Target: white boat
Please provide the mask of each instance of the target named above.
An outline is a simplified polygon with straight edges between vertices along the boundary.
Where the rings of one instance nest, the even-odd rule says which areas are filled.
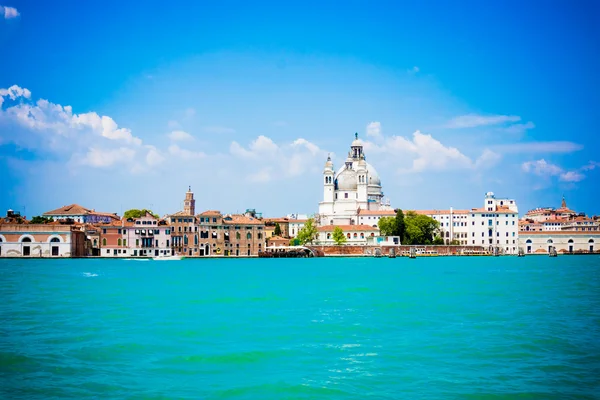
[[[172,255],[170,256],[163,256],[153,257],[153,260],[160,261],[172,261],[181,260],[185,258],[184,256]]]

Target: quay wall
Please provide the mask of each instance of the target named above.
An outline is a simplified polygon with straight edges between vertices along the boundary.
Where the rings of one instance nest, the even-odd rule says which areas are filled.
[[[390,250],[394,250],[396,256],[400,256],[404,252],[409,252],[411,247],[421,249],[425,249],[426,251],[433,250],[437,251],[439,255],[458,255],[464,252],[484,252],[488,249],[481,246],[432,245],[428,246],[424,245],[412,246],[404,245],[396,246],[360,245],[344,246],[328,245],[326,246],[311,246],[309,247],[322,251],[327,256],[373,256],[378,248],[383,256],[389,255]]]

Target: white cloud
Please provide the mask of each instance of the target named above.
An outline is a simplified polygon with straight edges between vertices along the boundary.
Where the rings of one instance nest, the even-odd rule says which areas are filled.
[[[124,128],[119,128],[116,122],[111,117],[105,116],[100,116],[95,112],[86,113],[72,116],[72,125],[86,127],[91,127],[95,132],[99,133],[104,137],[113,140],[120,140],[137,145],[141,145],[141,139],[133,136],[130,129]]]
[[[466,115],[460,116],[451,119],[447,125],[448,128],[470,128],[482,126],[502,124],[507,123],[520,121],[521,117],[517,116],[505,115],[487,115],[470,114]]]
[[[20,14],[16,8],[5,6],[0,6],[0,15],[3,15],[5,19],[10,19],[18,17]]]
[[[234,157],[243,159],[252,160],[252,168],[258,168],[257,172],[250,172],[247,178],[253,182],[265,182],[290,177],[294,177],[302,175],[308,172],[317,172],[327,153],[322,150],[315,144],[303,138],[299,138],[288,144],[279,145],[267,136],[260,135],[249,144],[247,148],[234,141],[230,144],[230,152]]]
[[[549,163],[544,159],[540,159],[540,160],[524,162],[522,165],[522,171],[535,174],[539,176],[555,176],[560,174],[563,172],[562,168],[554,164]]]
[[[147,146],[148,148],[148,152],[145,159],[147,164],[151,166],[155,166],[161,164],[165,159],[165,157],[153,146]]]
[[[103,149],[91,147],[83,159],[81,163],[96,167],[108,167],[120,163],[128,163],[133,159],[136,153],[133,149],[123,147],[116,149]]]
[[[586,176],[576,171],[569,171],[564,173],[560,174],[560,179],[561,181],[570,182],[578,182],[584,179],[585,177]]]
[[[594,170],[595,168],[600,167],[600,163],[594,161],[590,161],[589,163],[581,168],[584,171]]]
[[[578,151],[584,148],[582,145],[573,142],[565,141],[551,141],[549,142],[525,142],[493,146],[493,149],[505,153],[569,153]]]
[[[207,126],[202,128],[204,132],[214,134],[231,134],[236,132],[235,129],[222,126]]]
[[[502,156],[488,149],[484,149],[483,153],[479,156],[475,162],[474,167],[478,169],[483,168],[488,168],[498,163]]]
[[[565,171],[562,167],[548,162],[544,159],[540,159],[535,161],[529,161],[522,164],[522,170],[528,173],[532,173],[539,176],[548,178],[551,177],[558,177],[560,181],[567,182],[578,182],[583,180],[586,176],[581,171],[588,171],[595,168],[598,163],[592,161],[588,164],[576,170]]]
[[[502,128],[502,132],[515,135],[521,134],[527,131],[528,130],[535,128],[535,126],[533,122],[530,121],[524,124],[514,124],[504,128]]]
[[[196,152],[181,148],[177,145],[172,145],[167,149],[171,155],[184,160],[192,160],[204,158],[205,154],[201,152]]]
[[[171,140],[176,141],[185,141],[194,140],[193,136],[186,132],[181,130],[177,130],[173,131],[168,135]]]
[[[380,139],[381,137],[381,123],[379,122],[371,122],[367,125],[366,130],[366,132],[367,136],[377,138],[375,139]]]

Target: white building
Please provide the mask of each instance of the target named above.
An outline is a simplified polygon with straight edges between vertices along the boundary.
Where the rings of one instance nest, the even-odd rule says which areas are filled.
[[[359,224],[358,214],[360,210],[391,210],[389,202],[384,199],[380,178],[373,166],[367,163],[361,142],[356,133],[356,139],[352,142],[350,151],[344,165],[336,171],[330,157],[326,160],[323,176],[323,184],[324,192],[323,201],[319,203],[318,225],[322,226],[329,225],[354,225]]]
[[[289,219],[289,236],[292,238],[296,238],[298,234],[298,233],[304,226],[308,219],[309,218],[303,219],[298,218],[300,219]]]
[[[360,209],[358,213],[358,224],[370,225],[374,227],[378,227],[378,223],[381,218],[386,217],[395,217],[396,213],[393,209],[369,210],[364,210]]]
[[[341,228],[346,238],[345,245],[367,245],[367,238],[379,236],[379,229],[375,227],[367,225],[326,225],[317,228],[318,230],[318,243],[321,245],[334,245],[333,234],[334,229],[337,227]]]
[[[570,231],[550,231],[534,232],[532,231],[526,232],[521,231],[519,239],[520,247],[522,247],[526,254],[548,254],[550,250],[554,247],[558,253],[589,253],[600,252],[600,232]]]
[[[447,245],[455,240],[462,245],[469,245],[484,246],[492,248],[497,247],[505,254],[514,254],[518,253],[519,232],[518,208],[515,200],[495,197],[494,193],[487,192],[484,199],[484,207],[467,210],[422,210],[415,211],[419,214],[427,215],[436,220],[440,223],[440,233]]]
[[[0,257],[80,257],[85,256],[85,234],[75,226],[68,225],[52,224],[0,224]]]

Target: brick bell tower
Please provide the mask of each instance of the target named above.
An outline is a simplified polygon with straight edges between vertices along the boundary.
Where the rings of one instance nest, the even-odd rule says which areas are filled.
[[[195,215],[195,204],[194,195],[192,191],[191,190],[191,185],[185,195],[184,206],[184,210],[183,210],[186,215]]]

